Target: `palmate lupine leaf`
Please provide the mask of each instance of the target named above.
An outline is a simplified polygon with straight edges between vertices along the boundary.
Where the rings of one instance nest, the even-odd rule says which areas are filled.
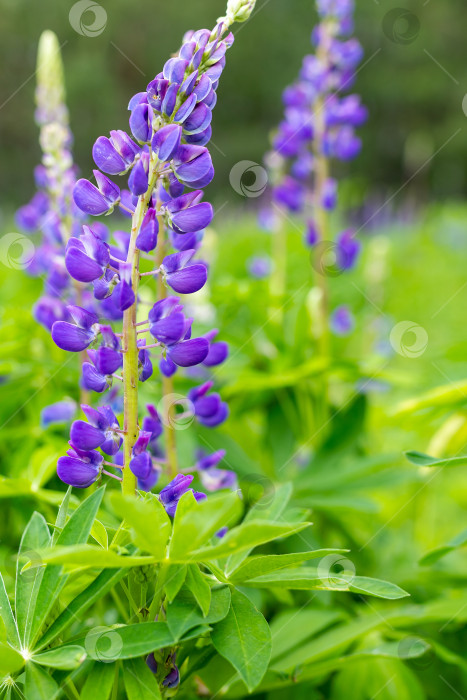
[[[44,575],[46,570],[41,566],[37,566],[26,571],[21,571],[26,562],[41,564],[37,552],[49,545],[51,539],[49,529],[45,520],[41,514],[34,512],[24,531],[19,548],[16,566],[15,611],[18,628],[23,647],[28,647],[35,614],[37,600]]]
[[[166,546],[172,530],[171,521],[164,508],[157,498],[149,494],[145,500],[137,500],[131,497],[125,497],[122,493],[115,492],[110,495],[110,501],[117,514],[125,520],[126,525],[130,527],[132,531],[134,543],[142,550],[150,553],[157,559],[164,559]]]
[[[80,695],[80,700],[96,700],[97,696],[101,700],[108,700],[111,693],[114,682],[116,664],[112,663],[96,662],[91,669],[81,690]]]
[[[29,700],[50,700],[58,697],[59,691],[59,687],[57,683],[45,669],[30,661],[26,665],[24,693],[25,697]]]
[[[228,614],[231,598],[229,587],[223,586],[212,590],[212,595],[210,607],[206,615],[201,612],[197,606],[195,598],[187,588],[182,589],[174,601],[167,606],[167,624],[175,639],[179,639],[189,630],[203,624],[213,624],[219,622]]]
[[[205,576],[201,572],[197,564],[189,564],[187,567],[187,572],[185,582],[186,586],[191,592],[202,612],[204,617],[207,615],[210,608],[212,595],[210,586]]]
[[[31,655],[31,661],[39,665],[56,669],[71,670],[78,667],[86,658],[86,653],[83,647],[76,645],[70,645],[68,646],[56,647],[47,651]]]
[[[232,582],[237,583],[253,579],[259,576],[266,575],[275,571],[287,568],[295,564],[299,564],[312,559],[323,557],[334,554],[341,554],[346,553],[350,550],[340,549],[320,549],[307,552],[278,555],[267,555],[263,556],[249,557],[229,578]]]
[[[230,608],[227,616],[216,625],[211,636],[213,644],[219,654],[229,661],[238,672],[248,688],[250,692],[260,683],[267,669],[271,653],[271,635],[269,627],[263,616],[245,595],[235,590],[232,595]]]
[[[33,615],[27,642],[35,643],[55,601],[64,585],[67,577],[63,573],[60,566],[48,565],[43,569],[43,573],[35,602]],[[82,502],[74,512],[63,528],[57,540],[57,546],[67,546],[86,542],[90,534],[91,529],[103,497],[105,487],[101,487]]]
[[[144,656],[153,651],[167,647],[173,646],[176,642],[166,622],[145,622],[131,625],[119,625],[111,627],[98,626],[88,631],[88,633],[72,643],[85,648],[88,658],[100,661],[104,660],[107,662]]]

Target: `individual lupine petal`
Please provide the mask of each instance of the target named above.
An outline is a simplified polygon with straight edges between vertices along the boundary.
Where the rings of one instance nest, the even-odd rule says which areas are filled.
[[[169,345],[179,342],[183,336],[185,329],[185,318],[182,312],[175,312],[153,323],[150,323],[150,333],[160,342]]]
[[[92,450],[102,445],[105,441],[105,434],[101,429],[82,420],[77,420],[72,423],[70,434],[70,439],[74,446],[81,450]]]
[[[87,348],[97,336],[98,328],[93,328],[97,323],[98,320],[96,315],[78,306],[68,305],[67,310],[70,314],[77,325],[63,321],[58,321],[53,324],[52,329],[52,337],[56,345],[62,349],[74,352],[78,352]]]
[[[93,457],[78,456],[74,450],[70,450],[67,456],[60,457],[57,463],[57,474],[61,481],[76,488],[86,488],[96,481],[102,468],[98,465],[103,462],[103,456],[96,452],[88,454]]]
[[[107,299],[112,293],[115,287],[119,280],[118,275],[114,271],[107,268],[105,271],[103,276],[93,281],[93,287],[94,297],[99,300]]]
[[[148,188],[148,175],[142,157],[136,164],[132,170],[130,175],[128,179],[128,186],[133,195],[138,196],[145,194]]]
[[[131,131],[136,140],[141,144],[150,142],[152,134],[152,128],[153,112],[151,106],[146,103],[139,103],[132,110],[129,122]]]
[[[176,124],[169,124],[156,132],[153,137],[152,142],[152,149],[157,155],[160,161],[166,162],[171,160],[176,154],[180,146],[182,134],[182,130],[180,126]]]
[[[204,337],[209,341],[209,349],[208,354],[202,364],[209,367],[216,366],[222,363],[227,359],[229,350],[228,345],[225,341],[212,342],[213,338],[218,334],[217,329],[207,333]]]
[[[318,243],[319,237],[319,233],[316,224],[313,220],[308,220],[306,229],[305,234],[305,240],[306,244],[312,247]]]
[[[138,351],[138,364],[139,378],[141,382],[144,382],[151,377],[153,372],[153,368],[151,360],[149,351],[144,348],[145,343],[146,341],[144,339],[138,342],[138,347],[142,348]]]
[[[152,672],[152,673],[156,674],[158,669],[158,665],[153,652],[146,657],[146,663],[149,668]]]
[[[163,431],[163,426],[155,406],[151,405],[147,405],[148,415],[143,419],[142,430],[146,432],[150,432],[151,434],[150,440],[153,441],[162,435]]]
[[[209,76],[204,72],[200,77],[195,87],[194,91],[196,95],[199,102],[203,102],[210,93],[213,88],[213,82]]]
[[[166,687],[171,689],[175,688],[179,685],[180,681],[180,675],[178,667],[174,665],[170,672],[167,675],[162,682],[162,685]]]
[[[116,285],[113,296],[118,307],[123,311],[132,306],[135,301],[135,296],[131,284],[131,263],[119,263],[120,282]]]
[[[189,134],[195,134],[203,131],[210,125],[212,118],[212,112],[204,103],[199,103],[188,118],[183,122],[183,132]]]
[[[110,207],[108,201],[92,183],[85,179],[80,179],[76,184],[73,191],[73,197],[76,204],[81,210],[88,214],[96,216],[107,213]]]
[[[186,475],[178,474],[159,494],[159,498],[169,516],[174,517],[179,500],[183,494],[187,492],[194,477],[191,475]]]
[[[131,217],[135,210],[135,206],[133,202],[133,197],[132,193],[128,190],[121,190],[121,200],[119,204],[119,208],[121,213],[128,218]]]
[[[146,214],[141,225],[140,230],[136,239],[136,248],[145,252],[150,252],[156,248],[159,226],[156,214],[156,210],[153,208],[149,208]]]
[[[330,326],[333,333],[338,336],[347,336],[354,330],[355,324],[355,319],[349,308],[345,305],[341,305],[335,309],[331,315]]]
[[[204,131],[194,134],[188,134],[184,137],[187,144],[191,144],[195,145],[204,146],[211,140],[212,130],[211,126],[208,126]]]
[[[169,378],[175,374],[177,370],[177,365],[168,357],[161,357],[159,363],[159,368],[161,373],[165,376]]]
[[[176,365],[184,367],[190,367],[199,364],[205,360],[209,351],[209,342],[204,338],[197,338],[182,341],[167,348],[168,356]]]
[[[203,104],[206,105],[212,112],[217,102],[217,94],[214,89],[211,89],[211,90],[205,98],[204,97]],[[205,129],[203,133],[206,131]]]
[[[222,449],[210,454],[206,454],[203,450],[199,450],[196,455],[197,459],[195,467],[197,471],[209,469],[216,466],[224,458],[226,454],[225,450]]]
[[[214,175],[213,170],[211,157],[208,150],[204,146],[186,145],[182,144],[174,161],[175,167],[175,175],[180,181],[191,187],[203,187],[209,183]]]
[[[96,337],[95,333],[66,322],[58,321],[52,325],[52,338],[57,346],[62,349],[73,352],[79,352],[86,349]]]
[[[207,269],[205,265],[201,263],[196,263],[171,273],[166,273],[166,279],[167,283],[175,292],[183,294],[190,294],[199,291],[205,284],[207,280]],[[176,253],[174,255],[178,255],[182,253]]]
[[[99,372],[94,365],[88,362],[84,362],[82,366],[82,379],[83,387],[88,390],[91,390],[97,393],[103,393],[110,386],[111,380],[110,383],[107,376]]]
[[[152,464],[152,468],[148,477],[144,479],[138,478],[137,482],[137,486],[139,490],[145,491],[149,491],[157,484],[161,471],[160,466]]]
[[[218,80],[222,73],[225,66],[226,60],[224,55],[218,62],[213,65],[209,67],[205,74],[214,82]]]
[[[60,321],[64,321],[69,318],[69,315],[65,305],[61,300],[46,296],[40,298],[33,308],[33,315],[36,321],[50,331],[55,322]]]
[[[66,423],[72,420],[76,412],[77,406],[76,402],[71,400],[64,400],[47,406],[42,409],[40,417],[40,423],[42,428],[46,428],[51,425]]]
[[[216,532],[216,537],[220,538],[221,539],[226,535],[229,529],[227,526],[225,526],[221,528]]]
[[[163,70],[163,76],[171,83],[182,83],[184,78],[185,72],[189,65],[189,61],[182,58],[175,57],[168,60],[165,64]]]
[[[211,492],[220,490],[221,489],[230,489],[234,490],[238,488],[237,476],[236,473],[230,470],[212,468],[200,472],[200,479],[202,484],[205,489]]]
[[[334,209],[337,203],[337,184],[336,180],[332,178],[328,178],[325,183],[323,188],[322,195],[322,205],[326,210],[330,210]]]
[[[135,443],[133,447],[132,451],[135,456],[145,452],[147,448],[152,436],[150,431],[141,430]]]
[[[196,70],[189,75],[188,75],[181,85],[180,92],[184,94],[188,97],[188,96],[192,95],[196,82],[199,76],[199,72],[200,71]],[[196,97],[195,102],[196,104]],[[175,120],[176,122],[176,117]]]
[[[67,309],[73,319],[78,326],[85,329],[89,329],[98,322],[98,316],[93,312],[76,305],[68,305]]]
[[[254,256],[249,259],[248,264],[248,270],[250,274],[253,278],[258,280],[263,279],[267,277],[271,274],[272,267],[272,263],[271,259],[267,256]]]
[[[172,211],[175,208],[169,204],[167,208],[169,215],[169,223],[172,229],[178,233],[191,233],[200,231],[207,227],[212,221],[214,214],[211,204],[207,202],[201,202],[177,211]],[[183,196],[177,199],[183,199]]]
[[[99,168],[104,172],[113,175],[121,174],[125,172],[128,167],[123,159],[119,154],[109,138],[102,136],[100,136],[94,144],[92,151],[94,161]]]
[[[282,182],[282,183],[274,188],[273,193],[274,200],[278,203],[288,208],[290,211],[297,212],[303,210],[305,191],[303,185],[288,175]]]
[[[103,275],[105,267],[109,264],[110,260],[109,250],[107,245],[95,236],[89,227],[83,226],[84,233],[80,237],[80,239],[72,238],[68,241],[65,257],[65,264],[68,271],[71,276],[78,281],[89,283],[97,279]]]
[[[179,124],[183,124],[183,123],[192,113],[196,106],[197,102],[197,96],[195,92],[189,96],[176,112],[173,118],[173,121]]]
[[[173,232],[171,238],[172,246],[177,250],[181,252],[186,250],[193,249],[197,250],[203,238],[203,231],[199,231],[194,233],[188,234],[180,234]]]
[[[351,269],[356,263],[361,248],[361,244],[355,237],[355,233],[352,229],[348,229],[339,235],[336,241],[336,251],[337,263],[340,268],[344,270]]]
[[[172,296],[164,298],[155,303],[149,312],[148,319],[150,323],[154,323],[176,311],[183,311],[183,306],[179,302],[179,298]]]
[[[103,374],[112,374],[122,367],[123,362],[122,353],[110,347],[102,346],[95,351],[93,351],[92,360],[99,371]],[[89,350],[87,354],[91,354]]]
[[[129,465],[132,472],[136,477],[144,480],[148,478],[151,472],[152,466],[152,462],[149,453],[143,452],[144,453],[138,454],[131,459]]]
[[[174,110],[176,104],[178,93],[179,88],[179,84],[175,83],[170,84],[165,95],[161,108],[162,113],[169,118],[171,116]]]

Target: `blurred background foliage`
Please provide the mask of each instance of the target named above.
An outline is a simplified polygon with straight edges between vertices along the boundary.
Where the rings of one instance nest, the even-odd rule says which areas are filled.
[[[383,196],[411,178],[410,184],[399,197],[423,200],[464,195],[467,181],[467,130],[460,131],[467,118],[462,107],[465,91],[467,6],[464,0],[356,0],[356,33],[365,48],[365,59],[355,86],[370,110],[362,155],[351,166],[357,201],[374,189]],[[131,96],[146,85],[161,68],[168,55],[178,50],[184,31],[209,25],[223,12],[224,0],[205,0],[201,2],[149,0],[102,0],[108,17],[104,32],[94,37],[79,36],[68,23],[72,0],[0,0],[0,42],[4,59],[0,79],[0,158],[7,166],[0,175],[1,202],[20,205],[33,191],[32,173],[23,164],[39,161],[37,134],[32,115],[35,58],[39,33],[48,27],[56,32],[63,47],[68,97],[76,143],[75,156],[85,177],[92,168],[90,146],[98,136],[116,128],[127,128],[126,104]],[[239,42],[232,51],[221,83],[214,121],[214,157],[217,177],[208,194],[219,202],[235,198],[229,185],[229,173],[235,162],[245,159],[261,162],[268,145],[269,134],[281,117],[281,91],[296,77],[304,54],[310,51],[310,33],[316,17],[312,0],[259,0],[252,20],[234,29]],[[91,12],[83,21],[92,21]]]

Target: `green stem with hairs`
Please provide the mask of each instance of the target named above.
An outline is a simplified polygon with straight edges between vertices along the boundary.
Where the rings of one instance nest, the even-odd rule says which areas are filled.
[[[168,475],[171,479],[177,475],[177,456],[174,424],[174,407],[173,402],[170,397],[174,394],[173,378],[162,375],[162,393],[164,409],[164,433],[167,461]],[[165,226],[162,217],[158,217],[159,225],[158,241],[155,255],[156,267],[160,266],[165,255],[166,249]],[[157,275],[157,295],[158,301],[167,297],[167,290],[161,275]]]
[[[136,247],[136,239],[140,230],[142,222],[147,211],[151,197],[158,175],[156,171],[157,160],[151,161],[148,188],[146,193],[139,198],[137,206],[132,218],[131,234],[128,253],[126,262],[131,264],[131,281],[135,299],[134,304],[123,313],[123,335],[122,339],[123,353],[124,421],[124,462],[122,488],[124,494],[134,495],[136,490],[136,478],[131,471],[129,465],[132,455],[132,450],[138,436],[139,427],[138,422],[138,355],[136,322],[137,318],[137,297],[140,278],[139,265],[139,251]]]

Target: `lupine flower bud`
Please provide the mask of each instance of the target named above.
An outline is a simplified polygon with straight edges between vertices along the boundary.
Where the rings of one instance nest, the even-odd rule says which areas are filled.
[[[342,305],[335,309],[331,316],[330,326],[333,333],[338,336],[344,336],[348,335],[353,331],[355,324],[354,316],[346,305]]]
[[[190,485],[193,480],[193,476],[178,474],[159,494],[159,498],[169,516],[174,517],[178,502],[182,495],[189,490],[193,491],[194,496],[197,501],[205,499],[206,495],[200,492],[196,492],[189,488]]]
[[[246,21],[252,13],[255,6],[256,0],[229,0],[227,7],[227,18],[229,19],[229,23],[239,22],[240,23]]]

